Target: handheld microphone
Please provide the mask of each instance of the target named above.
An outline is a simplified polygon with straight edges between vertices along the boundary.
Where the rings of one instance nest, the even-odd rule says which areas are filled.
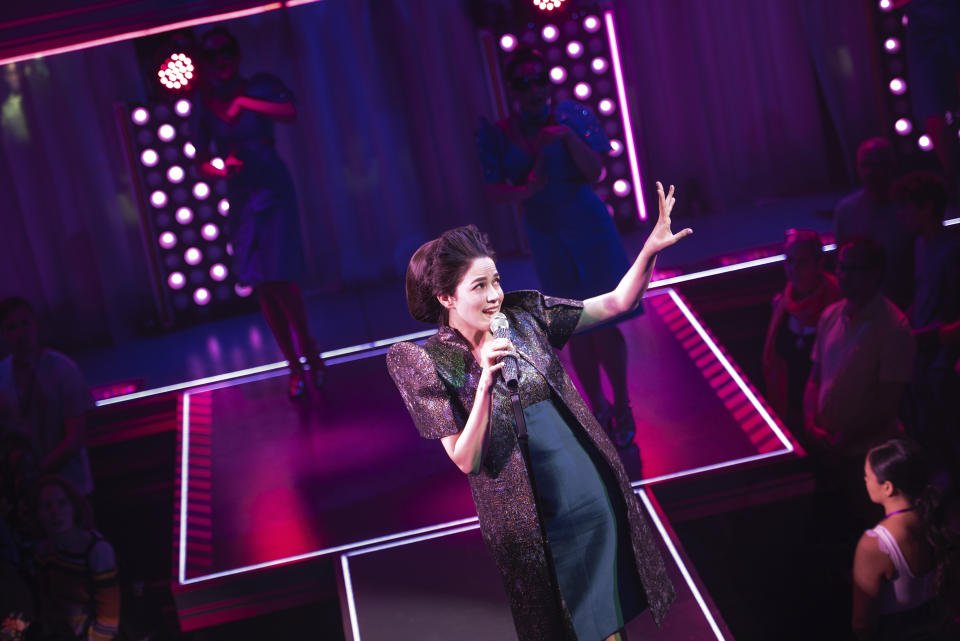
[[[501,371],[504,381],[510,390],[516,390],[519,385],[519,379],[518,364],[515,356],[511,355],[503,356],[504,365]],[[496,338],[510,338],[509,327],[507,317],[501,312],[497,312],[491,319],[490,327],[492,332]]]

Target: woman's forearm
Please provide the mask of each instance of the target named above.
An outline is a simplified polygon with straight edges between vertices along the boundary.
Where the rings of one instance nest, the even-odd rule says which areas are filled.
[[[450,456],[462,471],[467,474],[479,472],[487,447],[491,421],[490,420],[493,380],[493,376],[489,372],[485,372],[481,377],[475,397],[474,403],[463,430],[458,436]]]
[[[290,101],[280,103],[254,98],[247,96],[242,96],[242,105],[244,109],[257,113],[282,122],[292,122],[296,119],[297,113],[296,106]]]
[[[583,312],[578,326],[578,330],[586,329],[590,326],[612,319],[636,309],[650,283],[656,260],[656,254],[644,246],[637,258],[614,290],[585,300]]]

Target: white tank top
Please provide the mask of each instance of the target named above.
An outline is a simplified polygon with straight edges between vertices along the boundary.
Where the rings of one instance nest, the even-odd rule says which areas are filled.
[[[919,577],[913,575],[893,535],[883,525],[877,525],[874,529],[865,531],[867,535],[878,539],[879,548],[892,559],[894,570],[892,579],[882,587],[880,595],[880,614],[889,614],[918,607],[935,597],[935,569]]]

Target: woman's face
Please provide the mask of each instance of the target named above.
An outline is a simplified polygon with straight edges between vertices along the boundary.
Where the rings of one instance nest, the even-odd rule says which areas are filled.
[[[822,267],[819,253],[815,249],[813,243],[803,242],[789,243],[785,251],[785,270],[787,279],[798,292],[809,292],[816,288],[820,283]]]
[[[48,485],[41,490],[37,510],[37,517],[47,535],[53,535],[70,529],[74,524],[74,512],[72,504],[65,492],[59,485]]]
[[[238,64],[239,52],[230,38],[222,34],[216,33],[204,40],[202,52],[207,67],[217,81],[224,81],[232,79],[238,73]]]
[[[880,504],[887,495],[886,487],[889,482],[880,484],[869,462],[869,459],[866,459],[864,467],[864,479],[867,492],[871,501]]]
[[[507,80],[513,98],[523,113],[536,114],[542,112],[550,98],[550,82],[545,65],[535,60],[522,63],[514,69],[512,76]]]
[[[449,311],[449,325],[465,335],[488,331],[492,316],[499,311],[503,298],[503,292],[500,283],[500,277],[493,260],[488,257],[474,258],[452,296],[442,295],[438,297],[441,303]]]

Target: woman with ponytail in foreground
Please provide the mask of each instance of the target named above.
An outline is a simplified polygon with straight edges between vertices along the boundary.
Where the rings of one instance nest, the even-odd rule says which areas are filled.
[[[928,464],[918,445],[896,437],[868,451],[864,467],[866,489],[871,501],[884,507],[884,517],[876,527],[865,532],[857,546],[853,571],[854,586],[852,627],[860,640],[946,641],[960,639],[960,631],[948,615],[941,595],[956,571],[957,537],[946,525],[938,488],[930,484]]]

